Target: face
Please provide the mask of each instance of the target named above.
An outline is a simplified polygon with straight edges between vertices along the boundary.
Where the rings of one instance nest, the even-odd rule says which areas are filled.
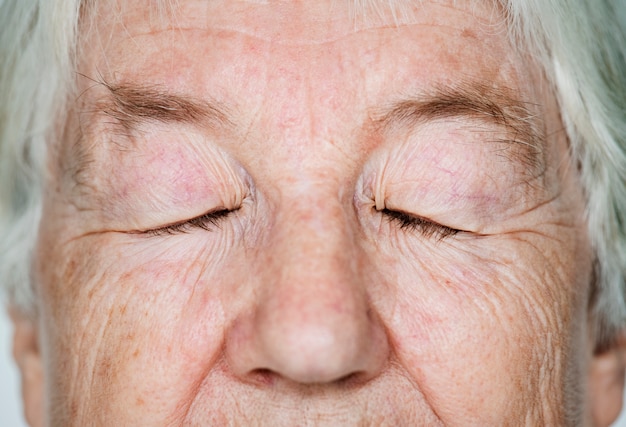
[[[503,12],[484,5],[427,1],[395,11],[382,4],[358,10],[338,1],[287,2],[187,1],[161,11],[141,0],[102,3],[84,11],[76,96],[60,141],[50,152],[50,170],[36,256],[38,382],[26,391],[26,410],[33,424],[178,426],[183,425],[458,426],[600,424],[592,396],[593,338],[587,317],[593,261],[584,221],[584,199],[550,87],[532,58],[508,41]]]

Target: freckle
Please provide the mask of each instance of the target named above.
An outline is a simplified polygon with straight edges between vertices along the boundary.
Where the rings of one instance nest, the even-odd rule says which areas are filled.
[[[76,262],[74,259],[70,259],[67,266],[65,270],[65,277],[68,278],[73,276],[76,269]]]
[[[98,371],[99,376],[104,377],[108,377],[110,376],[110,372],[109,372],[112,366],[112,364],[109,358],[105,358],[102,362]]]
[[[78,411],[78,403],[75,401],[73,401],[71,405],[70,414],[71,412],[72,419],[74,419],[77,417]]]
[[[462,31],[461,36],[463,37],[475,39],[477,38],[475,33],[471,30],[466,28]]]
[[[133,358],[137,358],[139,356],[140,352],[140,350],[138,349],[134,351],[132,355]]]
[[[136,402],[137,406],[143,406],[145,403],[145,401],[141,398],[137,398]]]

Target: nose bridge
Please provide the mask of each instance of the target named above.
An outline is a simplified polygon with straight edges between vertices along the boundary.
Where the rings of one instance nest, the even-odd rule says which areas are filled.
[[[295,311],[288,314],[292,321],[302,316],[301,321],[324,314],[326,320],[330,322],[341,316],[346,316],[360,308],[365,302],[366,295],[357,266],[358,250],[347,216],[337,202],[323,200],[292,211],[283,215],[272,243],[271,257],[272,271],[280,272],[264,279],[264,293],[270,316],[285,316],[284,311]]]
[[[333,261],[336,265],[351,269],[351,263],[344,263],[354,258],[355,253],[358,249],[354,238],[353,221],[351,217],[350,206],[343,206],[336,192],[328,191],[324,192],[318,191],[319,195],[312,195],[317,190],[302,191],[309,194],[292,197],[293,200],[283,201],[275,226],[274,240],[272,244],[280,251],[285,250],[287,254],[293,256],[295,262],[307,261],[320,263]],[[313,187],[322,186],[313,184]]]

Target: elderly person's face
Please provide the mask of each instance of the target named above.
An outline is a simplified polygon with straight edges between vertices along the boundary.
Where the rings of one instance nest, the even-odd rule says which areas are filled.
[[[433,1],[395,14],[384,6],[356,11],[339,1],[283,2],[185,1],[171,10],[150,8],[148,1],[135,0],[84,9],[77,97],[58,146],[51,149],[49,178],[36,256],[38,323],[31,333],[24,321],[17,321],[16,355],[25,373],[26,412],[34,424],[83,425],[377,425],[563,425],[571,423],[606,423],[619,409],[619,361],[608,352],[596,354],[588,307],[592,293],[592,254],[585,227],[583,194],[550,87],[532,58],[511,45],[498,9]]]

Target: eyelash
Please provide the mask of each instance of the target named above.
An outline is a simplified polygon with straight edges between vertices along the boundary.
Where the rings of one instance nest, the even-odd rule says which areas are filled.
[[[200,229],[208,231],[211,231],[213,227],[219,227],[219,223],[233,211],[225,209],[209,212],[197,217],[187,220],[182,221],[161,227],[144,231],[143,234],[147,234],[151,236],[160,236],[169,235],[184,234],[194,229]]]
[[[458,234],[461,230],[442,225],[418,216],[411,215],[404,212],[391,210],[385,208],[379,212],[386,217],[389,222],[398,224],[400,229],[418,232],[428,238],[436,237],[438,241]],[[194,229],[199,229],[211,231],[213,227],[219,227],[220,222],[234,211],[223,209],[206,213],[198,217],[142,232],[151,236],[158,236],[184,234]]]
[[[404,212],[391,210],[385,208],[379,212],[384,215],[389,222],[399,225],[401,230],[407,230],[421,233],[425,238],[436,238],[438,241],[457,234],[462,231],[443,225],[437,223],[421,217],[408,214]]]

